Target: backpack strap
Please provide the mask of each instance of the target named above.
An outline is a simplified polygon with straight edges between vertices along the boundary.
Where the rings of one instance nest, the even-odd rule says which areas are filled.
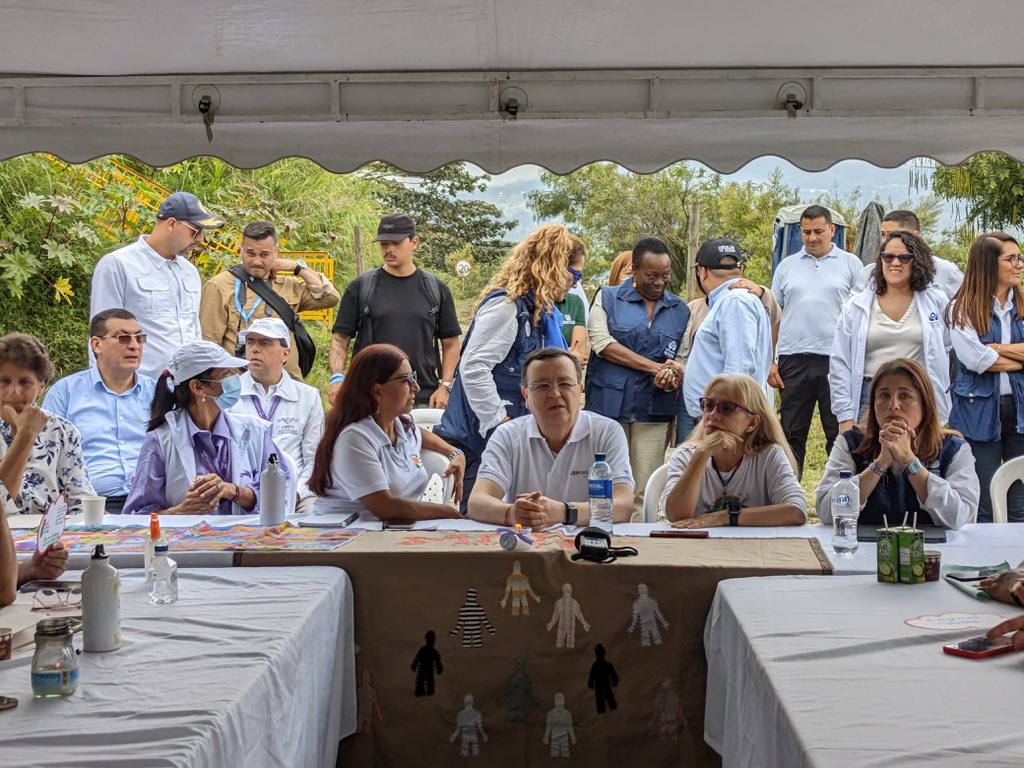
[[[371,317],[369,303],[377,288],[380,266],[365,272],[357,278],[358,284],[358,303],[355,336],[361,348],[373,343],[372,323],[366,324],[367,320]]]

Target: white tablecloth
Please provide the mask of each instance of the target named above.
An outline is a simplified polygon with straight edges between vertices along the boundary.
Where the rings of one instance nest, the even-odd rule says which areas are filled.
[[[122,649],[108,654],[81,653],[78,692],[64,700],[37,700],[32,697],[30,675],[31,652],[0,663],[0,693],[20,699],[18,708],[0,713],[0,763],[4,766],[179,766],[193,768],[324,766],[334,768],[339,740],[355,731],[355,690],[352,593],[347,574],[331,567],[196,570],[179,572],[179,601],[172,606],[149,606],[143,573],[136,571],[121,572]]]
[[[1015,653],[977,661],[943,654],[942,644],[981,634],[983,630],[936,630],[916,628],[903,622],[913,617],[959,611],[1014,616],[1021,611],[1012,605],[974,600],[943,581],[918,585],[885,585],[867,577],[775,577],[729,580],[720,584],[705,631],[708,674],[705,738],[723,757],[723,767],[796,768],[803,766],[855,768],[1003,766],[1024,767],[1024,731],[1021,727],[1024,657]]]

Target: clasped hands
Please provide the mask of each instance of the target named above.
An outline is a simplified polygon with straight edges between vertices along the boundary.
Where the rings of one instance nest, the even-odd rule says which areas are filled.
[[[544,496],[538,491],[518,494],[512,508],[513,523],[518,523],[535,531],[562,523],[565,518],[565,507],[563,502],[554,500]]]
[[[233,499],[238,492],[238,488],[235,484],[224,481],[217,475],[212,473],[198,476],[186,493],[185,497],[178,507],[178,514],[205,514],[214,510],[223,499]]]
[[[654,385],[658,388],[664,391],[673,391],[679,389],[682,382],[684,367],[675,360],[666,360],[665,362],[656,373],[652,374],[654,379]]]
[[[901,418],[893,418],[880,427],[879,438],[881,449],[876,462],[882,470],[886,470],[895,462],[901,466],[905,466],[916,458],[914,446],[917,436],[915,430],[911,427]]]

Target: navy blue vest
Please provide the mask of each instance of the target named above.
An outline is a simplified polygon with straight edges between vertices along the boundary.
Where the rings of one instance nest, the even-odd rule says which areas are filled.
[[[912,519],[917,512],[919,524],[937,525],[928,512],[921,508],[917,495],[906,472],[897,477],[889,471],[879,481],[860,513],[859,522],[881,526],[884,514],[890,525],[899,525],[905,513],[909,512]],[[951,462],[966,441],[954,435],[946,435],[939,451],[937,472],[940,477],[946,478]],[[876,457],[854,452],[863,440],[863,435],[859,428],[855,427],[842,434],[856,466],[855,474],[861,474]]]
[[[543,347],[543,339],[540,326],[534,323],[532,315],[535,305],[531,294],[515,300],[516,311],[517,337],[505,358],[491,370],[499,397],[513,405],[505,408],[510,418],[516,418],[527,413],[526,405],[520,389],[523,364],[530,353]],[[480,423],[467,398],[461,375],[457,372],[448,404],[440,423],[434,427],[434,432],[449,442],[458,443],[471,457],[480,458],[488,438],[481,435],[479,429]],[[481,306],[494,297],[506,295],[506,290],[502,289],[491,292],[481,301]],[[462,349],[463,353],[474,331],[475,318],[464,338]]]
[[[978,373],[967,368],[957,358],[952,388],[952,406],[949,418],[949,425],[971,440],[980,441],[1001,440],[1001,430],[999,396],[999,374],[995,372]],[[1017,411],[1017,433],[1024,433],[1024,372],[1009,372],[1008,376]],[[993,312],[988,333],[978,336],[982,344],[999,343],[1001,339],[1001,319],[998,313]],[[1010,323],[1011,343],[1024,343],[1024,321],[1013,318]]]
[[[621,285],[602,288],[602,306],[607,316],[608,331],[615,340],[636,354],[659,363],[675,358],[690,318],[690,310],[682,299],[667,290],[655,305],[652,321],[648,327],[646,300],[636,291],[631,278]],[[678,392],[665,392],[654,387],[652,374],[617,364],[592,352],[589,359],[586,380],[586,409],[622,422],[655,422],[672,420],[676,412]]]

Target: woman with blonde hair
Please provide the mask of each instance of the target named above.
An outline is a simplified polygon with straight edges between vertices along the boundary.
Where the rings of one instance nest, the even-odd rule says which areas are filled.
[[[467,455],[462,502],[463,514],[487,439],[498,424],[527,413],[520,385],[523,364],[531,352],[544,347],[567,348],[561,328],[563,320],[554,305],[563,299],[570,286],[568,266],[585,251],[584,243],[560,224],[543,225],[514,247],[508,258],[482,292],[472,323],[465,336],[459,364],[450,399],[441,422],[434,429],[435,433]]]
[[[620,285],[633,275],[633,255],[631,250],[620,252],[614,259],[610,268],[608,282],[608,286],[616,286]]]
[[[713,377],[700,400],[702,416],[690,438],[675,450],[668,463],[668,477],[662,498],[665,514],[674,527],[693,528],[724,526],[770,526],[799,525],[806,522],[806,500],[796,475],[796,464],[782,430],[760,386],[751,377],[741,374],[726,374]]]

